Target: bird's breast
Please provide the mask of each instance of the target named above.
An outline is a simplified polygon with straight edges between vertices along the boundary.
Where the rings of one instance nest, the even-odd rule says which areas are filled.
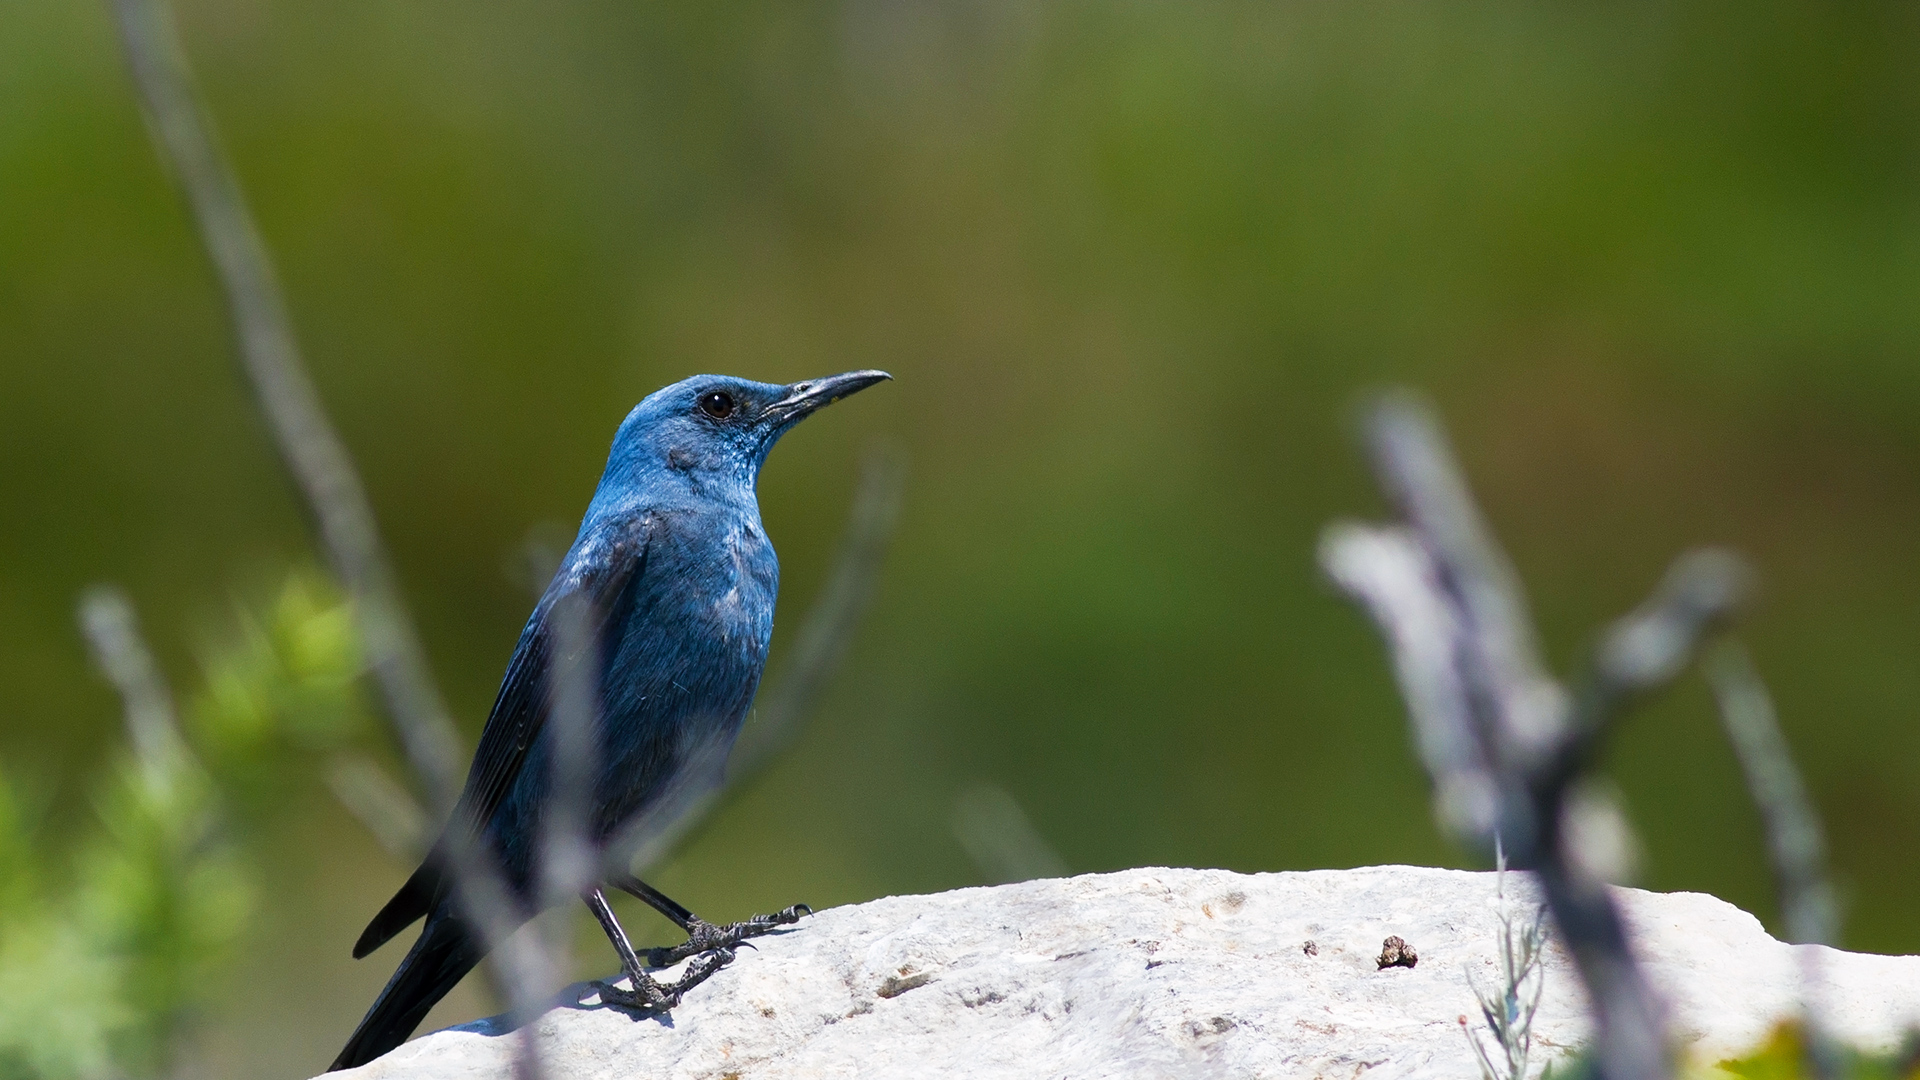
[[[757,648],[764,653],[771,630],[772,614],[777,595],[778,569],[772,547],[755,523],[744,523],[727,534],[714,556],[721,566],[724,585],[711,600],[710,615],[714,631],[722,640],[744,644],[757,643]]]

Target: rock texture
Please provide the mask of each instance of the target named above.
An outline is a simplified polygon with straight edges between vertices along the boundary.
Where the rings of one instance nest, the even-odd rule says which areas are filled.
[[[883,900],[824,911],[750,952],[697,990],[669,1018],[631,1019],[578,987],[537,1028],[553,1077],[775,1080],[821,1077],[1478,1077],[1458,1018],[1479,1019],[1466,973],[1490,984],[1497,949],[1494,874],[1411,867],[1248,875],[1209,870],[1150,869]],[[1872,956],[1776,942],[1754,917],[1709,895],[1620,890],[1638,949],[1669,1005],[1673,1030],[1698,1056],[1720,1058],[1757,1043],[1772,1022],[1795,1011],[1806,953],[1815,954],[1819,989],[1845,1038],[1884,1048],[1920,1019],[1920,957]],[[510,1077],[515,1041],[489,1020],[427,1035],[342,1079]],[[1576,1047],[1588,1033],[1578,979],[1563,953],[1548,955],[1545,999],[1535,1026],[1538,1066]],[[1381,965],[1383,942],[1398,936],[1418,956],[1415,966]],[[1507,876],[1509,895],[1532,896],[1522,875]]]

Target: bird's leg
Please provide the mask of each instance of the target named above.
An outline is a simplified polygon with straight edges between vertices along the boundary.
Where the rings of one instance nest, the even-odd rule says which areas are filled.
[[[701,919],[683,906],[634,876],[627,875],[613,879],[610,883],[653,907],[688,933],[688,940],[681,945],[668,948],[653,948],[648,951],[648,963],[655,967],[664,967],[696,954],[714,951],[726,951],[731,957],[731,950],[746,940],[798,922],[803,915],[811,914],[813,909],[802,903],[770,915],[755,915],[744,921],[723,925],[712,924]]]
[[[734,955],[730,949],[718,948],[692,963],[678,980],[664,984],[653,978],[645,969],[600,889],[594,888],[582,894],[582,898],[593,912],[620,958],[623,969],[633,987],[629,991],[605,982],[595,983],[603,1002],[644,1013],[664,1011],[678,1005],[683,995],[731,961]]]

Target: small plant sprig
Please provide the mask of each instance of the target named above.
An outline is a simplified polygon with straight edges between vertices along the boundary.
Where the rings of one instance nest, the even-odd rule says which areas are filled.
[[[1503,847],[1496,842],[1496,917],[1500,926],[1500,986],[1483,988],[1469,967],[1467,974],[1492,1040],[1493,1049],[1461,1019],[1462,1029],[1480,1064],[1483,1080],[1525,1080],[1532,1046],[1532,1024],[1544,994],[1543,954],[1548,934],[1545,926],[1546,906],[1536,904],[1530,918],[1521,913],[1504,892],[1506,861]]]

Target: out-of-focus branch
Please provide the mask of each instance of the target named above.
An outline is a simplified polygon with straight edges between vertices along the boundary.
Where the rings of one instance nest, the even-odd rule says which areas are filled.
[[[1778,723],[1773,701],[1744,648],[1729,640],[1712,651],[1705,666],[1725,728],[1763,822],[1787,939],[1808,946],[1839,946],[1839,911],[1826,870],[1826,845],[1821,821]],[[1799,949],[1802,965],[1802,995],[1807,1025],[1807,1049],[1818,1074],[1825,1080],[1841,1075],[1843,1054],[1833,1037],[1819,989],[1820,949]]]
[[[1496,835],[1500,805],[1496,781],[1482,749],[1457,653],[1463,632],[1427,550],[1410,530],[1337,523],[1325,531],[1320,546],[1320,564],[1335,584],[1363,603],[1388,639],[1397,679],[1408,708],[1422,760],[1434,782],[1435,814],[1455,837],[1477,845]]]
[[[131,602],[116,587],[95,585],[82,596],[79,619],[95,661],[120,696],[134,763],[97,804],[110,837],[84,857],[79,893],[87,903],[66,906],[100,966],[88,991],[102,1019],[96,1031],[120,1029],[115,1039],[126,1063],[143,1062],[134,1071],[188,1075],[192,1006],[203,999],[209,965],[236,939],[246,921],[249,890],[238,879],[208,776],[181,735],[171,695],[138,626]]]
[[[1709,655],[1705,669],[1720,708],[1722,719],[1765,827],[1769,852],[1778,881],[1786,937],[1795,943],[1839,946],[1838,909],[1826,872],[1826,846],[1821,822],[1780,728],[1772,700],[1744,648],[1727,641]]]
[[[266,250],[193,89],[191,74],[166,0],[113,0],[128,61],[158,150],[181,186],[226,295],[243,369],[284,463],[299,489],[331,565],[351,598],[366,657],[407,758],[439,816],[452,813],[461,781],[458,740],[398,590],[362,484],[303,366],[287,310]],[[519,923],[518,908],[492,859],[477,841],[477,823],[452,821],[435,852],[452,873],[459,907],[482,937],[517,1012],[533,1010],[543,1000],[537,942],[512,933]]]
[[[370,505],[346,449],[329,422],[304,366],[271,261],[193,90],[191,74],[165,0],[113,0],[132,73],[157,147],[188,200],[203,242],[225,292],[243,369],[279,452],[319,532],[329,563],[351,596],[368,660],[409,759],[442,815],[452,807],[459,783],[458,740],[395,585]]]
[[[833,570],[803,622],[791,660],[779,682],[765,694],[728,758],[723,786],[675,798],[657,814],[633,825],[610,849],[618,860],[640,875],[664,859],[700,827],[729,792],[738,790],[795,740],[817,698],[839,664],[872,595],[899,515],[905,476],[904,456],[890,446],[878,445],[868,450]]]
[[[1604,735],[1626,704],[1678,673],[1705,632],[1727,615],[1744,591],[1745,565],[1724,552],[1693,552],[1679,559],[1651,599],[1607,631],[1582,692],[1571,697],[1541,666],[1517,577],[1483,522],[1433,416],[1405,393],[1386,396],[1369,414],[1366,430],[1377,472],[1407,521],[1406,527],[1330,526],[1319,555],[1329,577],[1366,606],[1388,640],[1423,760],[1434,779],[1438,818],[1461,840],[1487,851],[1502,838],[1517,867],[1537,872],[1550,912],[1587,985],[1596,1015],[1595,1067],[1606,1080],[1657,1080],[1671,1074],[1660,1015],[1650,988],[1628,949],[1623,924],[1596,869],[1608,861],[1594,844],[1592,784],[1583,784]]]
[[[147,782],[158,785],[167,783],[172,772],[190,759],[179,729],[171,695],[157,664],[140,633],[133,607],[123,592],[112,586],[96,585],[83,594],[80,606],[80,622],[97,664],[122,698],[126,727]]]
[[[1033,825],[1014,797],[1001,787],[983,784],[967,789],[956,798],[950,818],[951,831],[990,885],[1068,876],[1067,864]]]
[[[594,853],[588,838],[588,816],[597,768],[597,696],[599,659],[590,600],[571,594],[555,602],[548,613],[554,643],[548,684],[550,748],[548,783],[552,792],[542,824],[540,873],[544,908],[576,896],[594,883]]]
[[[871,599],[900,511],[906,468],[902,452],[887,444],[876,444],[866,452],[849,518],[831,574],[803,621],[785,671],[756,710],[729,759],[729,785],[758,773],[795,738],[818,697],[838,667]]]
[[[1383,396],[1368,418],[1366,431],[1377,474],[1433,561],[1437,581],[1462,627],[1463,668],[1469,694],[1486,698],[1481,714],[1494,729],[1493,749],[1510,756],[1529,757],[1556,743],[1564,722],[1564,693],[1543,671],[1519,579],[1487,529],[1433,414],[1409,393]],[[1525,760],[1494,763],[1508,767],[1524,766]]]
[[[560,597],[548,611],[553,644],[548,671],[548,806],[541,822],[536,870],[541,909],[574,910],[569,903],[597,883],[597,853],[589,836],[589,815],[598,769],[598,693],[600,660],[593,603],[578,593]],[[563,919],[539,952],[545,963],[543,998],[559,990],[564,973],[570,969],[571,921]],[[513,1021],[522,1028],[521,1072],[534,1066],[535,1013],[516,1010]]]
[[[383,848],[399,862],[415,862],[425,856],[430,835],[425,813],[411,794],[375,762],[360,754],[340,754],[328,761],[324,778],[337,801],[365,826]]]

